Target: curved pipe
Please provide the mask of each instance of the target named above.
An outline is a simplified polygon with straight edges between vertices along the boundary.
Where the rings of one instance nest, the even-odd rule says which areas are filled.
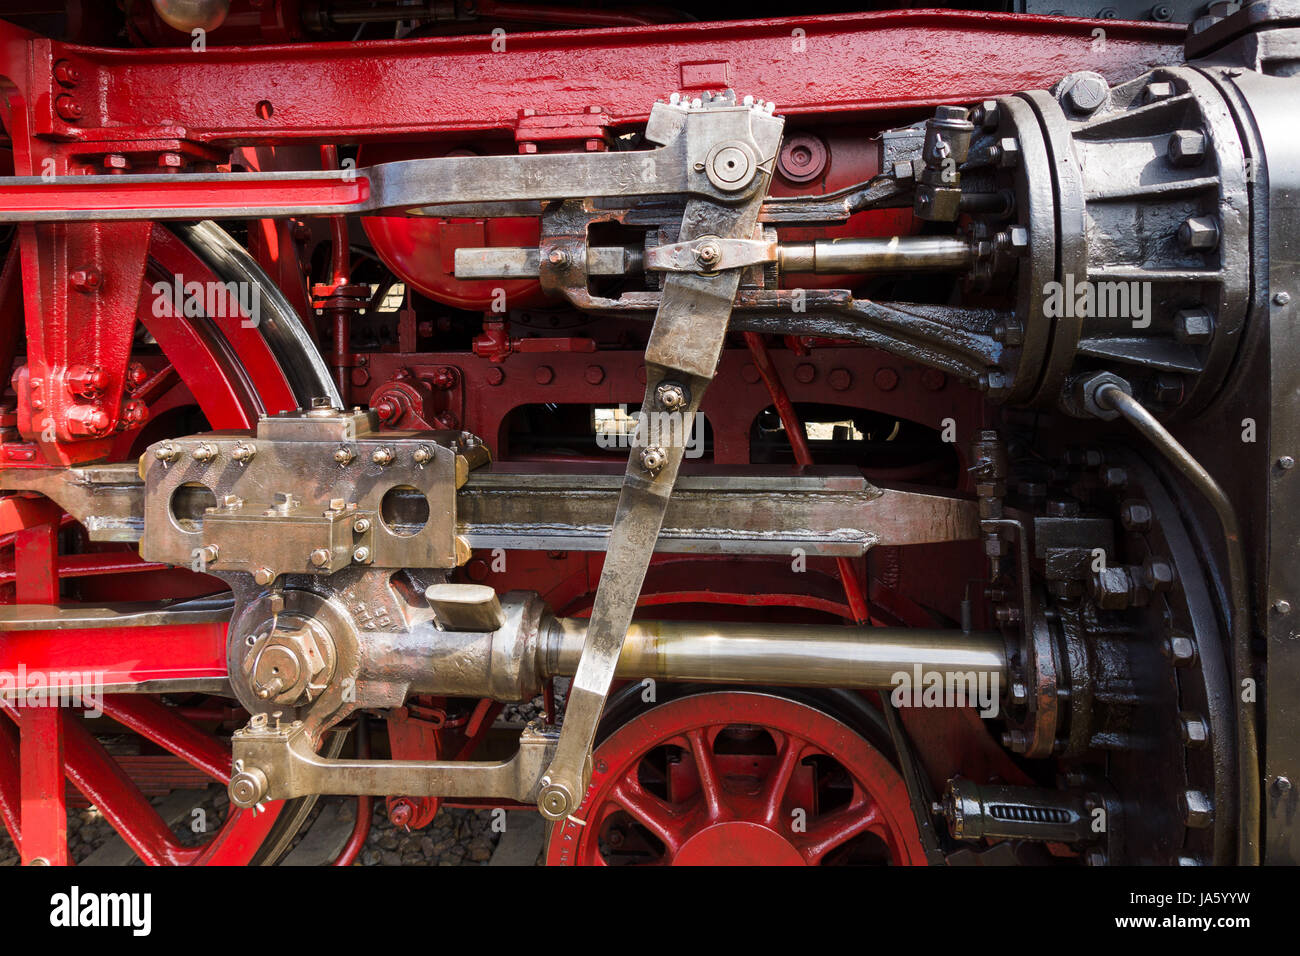
[[[370,833],[374,798],[370,795],[357,795],[354,826],[345,845],[331,865],[335,867],[350,867],[364,846]],[[367,760],[370,756],[368,717],[362,712],[358,717],[355,757],[359,760]]]
[[[341,397],[325,362],[289,301],[248,252],[216,223],[207,220],[197,223],[177,224],[173,227],[222,281],[248,282],[259,294],[259,328],[287,378],[301,407],[311,407],[311,398],[327,397],[335,407],[343,407]]]
[[[1144,406],[1114,382],[1102,382],[1093,394],[1096,404],[1103,409],[1116,411],[1156,447],[1209,502],[1220,522],[1227,552],[1234,677],[1237,683],[1236,730],[1240,795],[1238,816],[1239,834],[1238,861],[1239,865],[1256,865],[1260,862],[1259,849],[1260,792],[1258,774],[1258,749],[1256,723],[1252,706],[1241,699],[1240,681],[1252,673],[1245,558],[1238,521],[1232,504],[1219,484],[1200,464]]]

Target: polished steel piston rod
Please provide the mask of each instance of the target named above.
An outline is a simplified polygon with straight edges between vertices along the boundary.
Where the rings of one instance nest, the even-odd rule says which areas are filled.
[[[615,675],[620,678],[817,687],[834,687],[882,690],[893,687],[900,671],[912,678],[918,665],[922,673],[996,675],[1001,687],[1006,674],[1006,651],[1000,635],[987,633],[964,634],[956,630],[667,621],[633,622],[626,637]],[[545,653],[538,663],[544,677],[573,675],[587,630],[585,619],[555,619],[545,638]]]
[[[966,269],[974,262],[972,245],[964,239],[947,237],[903,236],[899,237],[848,238],[807,242],[781,243],[778,248],[779,264],[783,272],[834,274],[850,274],[880,272]]]
[[[1007,687],[1007,651],[1000,634],[941,629],[786,625],[740,622],[637,621],[630,626],[616,670],[617,678],[694,682],[887,690],[894,687],[901,672],[914,682],[936,674],[942,682],[975,680],[1000,692]],[[382,656],[386,678],[410,680],[411,692],[456,696],[487,696],[506,701],[533,697],[548,678],[574,675],[586,635],[587,620],[553,617],[534,596],[515,593],[502,600],[498,627],[490,631],[442,630],[427,624]]]

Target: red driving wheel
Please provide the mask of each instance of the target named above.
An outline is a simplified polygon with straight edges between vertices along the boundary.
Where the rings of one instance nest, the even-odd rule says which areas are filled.
[[[578,813],[553,827],[548,850],[549,865],[750,865],[923,864],[925,860],[902,777],[883,754],[842,722],[809,705],[767,693],[723,691],[690,695],[656,706],[620,727],[594,751],[592,780]]]

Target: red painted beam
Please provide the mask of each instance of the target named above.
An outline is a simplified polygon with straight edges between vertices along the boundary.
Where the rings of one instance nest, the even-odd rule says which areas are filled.
[[[14,546],[14,565],[17,571],[15,582],[16,604],[57,604],[59,596],[59,580],[57,574],[57,539],[58,525],[52,522],[21,530],[16,534]]]
[[[68,865],[66,799],[64,775],[64,738],[63,713],[58,707],[32,707],[20,709],[20,776],[21,798],[20,824],[21,834],[20,854],[24,866],[39,861],[52,865]]]
[[[62,510],[52,501],[42,498],[8,497],[0,500],[0,536],[7,535],[29,528],[58,520],[62,514]]]
[[[0,676],[13,685],[21,674],[29,677],[37,672],[47,681],[54,672],[92,674],[97,684],[110,685],[148,680],[188,678],[224,678],[227,674],[225,658],[226,623],[206,623],[128,628],[73,628],[54,630],[7,630],[0,641]]]
[[[233,216],[253,209],[259,216],[301,211],[343,212],[360,207],[369,195],[369,181],[360,175],[353,178],[275,175],[272,179],[254,174],[230,174],[223,176],[178,175],[152,179],[134,176],[62,176],[47,181],[35,176],[0,180],[0,206],[17,221],[30,214],[73,213],[94,209],[102,219],[133,218],[139,210],[167,211],[171,218],[193,218],[199,214],[214,215],[229,211]]]
[[[1073,70],[1094,69],[1114,81],[1129,79],[1158,64],[1181,62],[1184,28],[1179,25],[1053,18],[961,11],[905,10],[843,15],[518,34],[465,36],[394,41],[211,48],[198,55],[185,49],[107,50],[34,39],[11,25],[0,25],[0,57],[28,59],[4,69],[33,110],[32,135],[87,142],[186,140],[209,143],[334,142],[356,138],[409,138],[467,130],[514,130],[524,105],[540,115],[574,114],[599,106],[614,124],[643,122],[654,99],[675,90],[731,88],[774,102],[788,116],[931,106],[1046,86]],[[53,65],[62,59],[75,68],[79,78],[71,87],[56,82]]]

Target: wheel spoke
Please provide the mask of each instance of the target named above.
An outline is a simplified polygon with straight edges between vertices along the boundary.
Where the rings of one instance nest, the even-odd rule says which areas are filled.
[[[96,807],[143,862],[149,865],[189,864],[199,855],[200,849],[184,847],[172,833],[150,802],[89,731],[75,719],[68,719],[64,724],[66,772],[73,785]]]
[[[15,846],[21,846],[19,812],[20,790],[19,765],[19,737],[17,729],[11,721],[0,717],[0,819],[8,830]]]
[[[143,695],[106,695],[101,703],[104,713],[116,722],[157,744],[223,784],[229,784],[232,762],[230,750],[213,737],[200,730],[154,699]]]
[[[761,807],[762,821],[772,827],[777,827],[783,803],[795,770],[807,747],[807,743],[787,734],[775,765],[764,788]]]
[[[683,830],[688,829],[685,816],[677,813],[657,797],[644,790],[640,785],[629,779],[625,779],[618,784],[611,795],[613,800],[655,835],[665,846],[670,855],[675,854],[683,842]]]
[[[815,820],[806,833],[793,835],[796,844],[810,864],[818,864],[832,850],[864,832],[881,829],[883,819],[876,805],[862,799]]]
[[[724,797],[721,783],[706,730],[698,728],[687,732],[687,738],[694,761],[708,820],[715,821],[722,819],[726,813]]]

